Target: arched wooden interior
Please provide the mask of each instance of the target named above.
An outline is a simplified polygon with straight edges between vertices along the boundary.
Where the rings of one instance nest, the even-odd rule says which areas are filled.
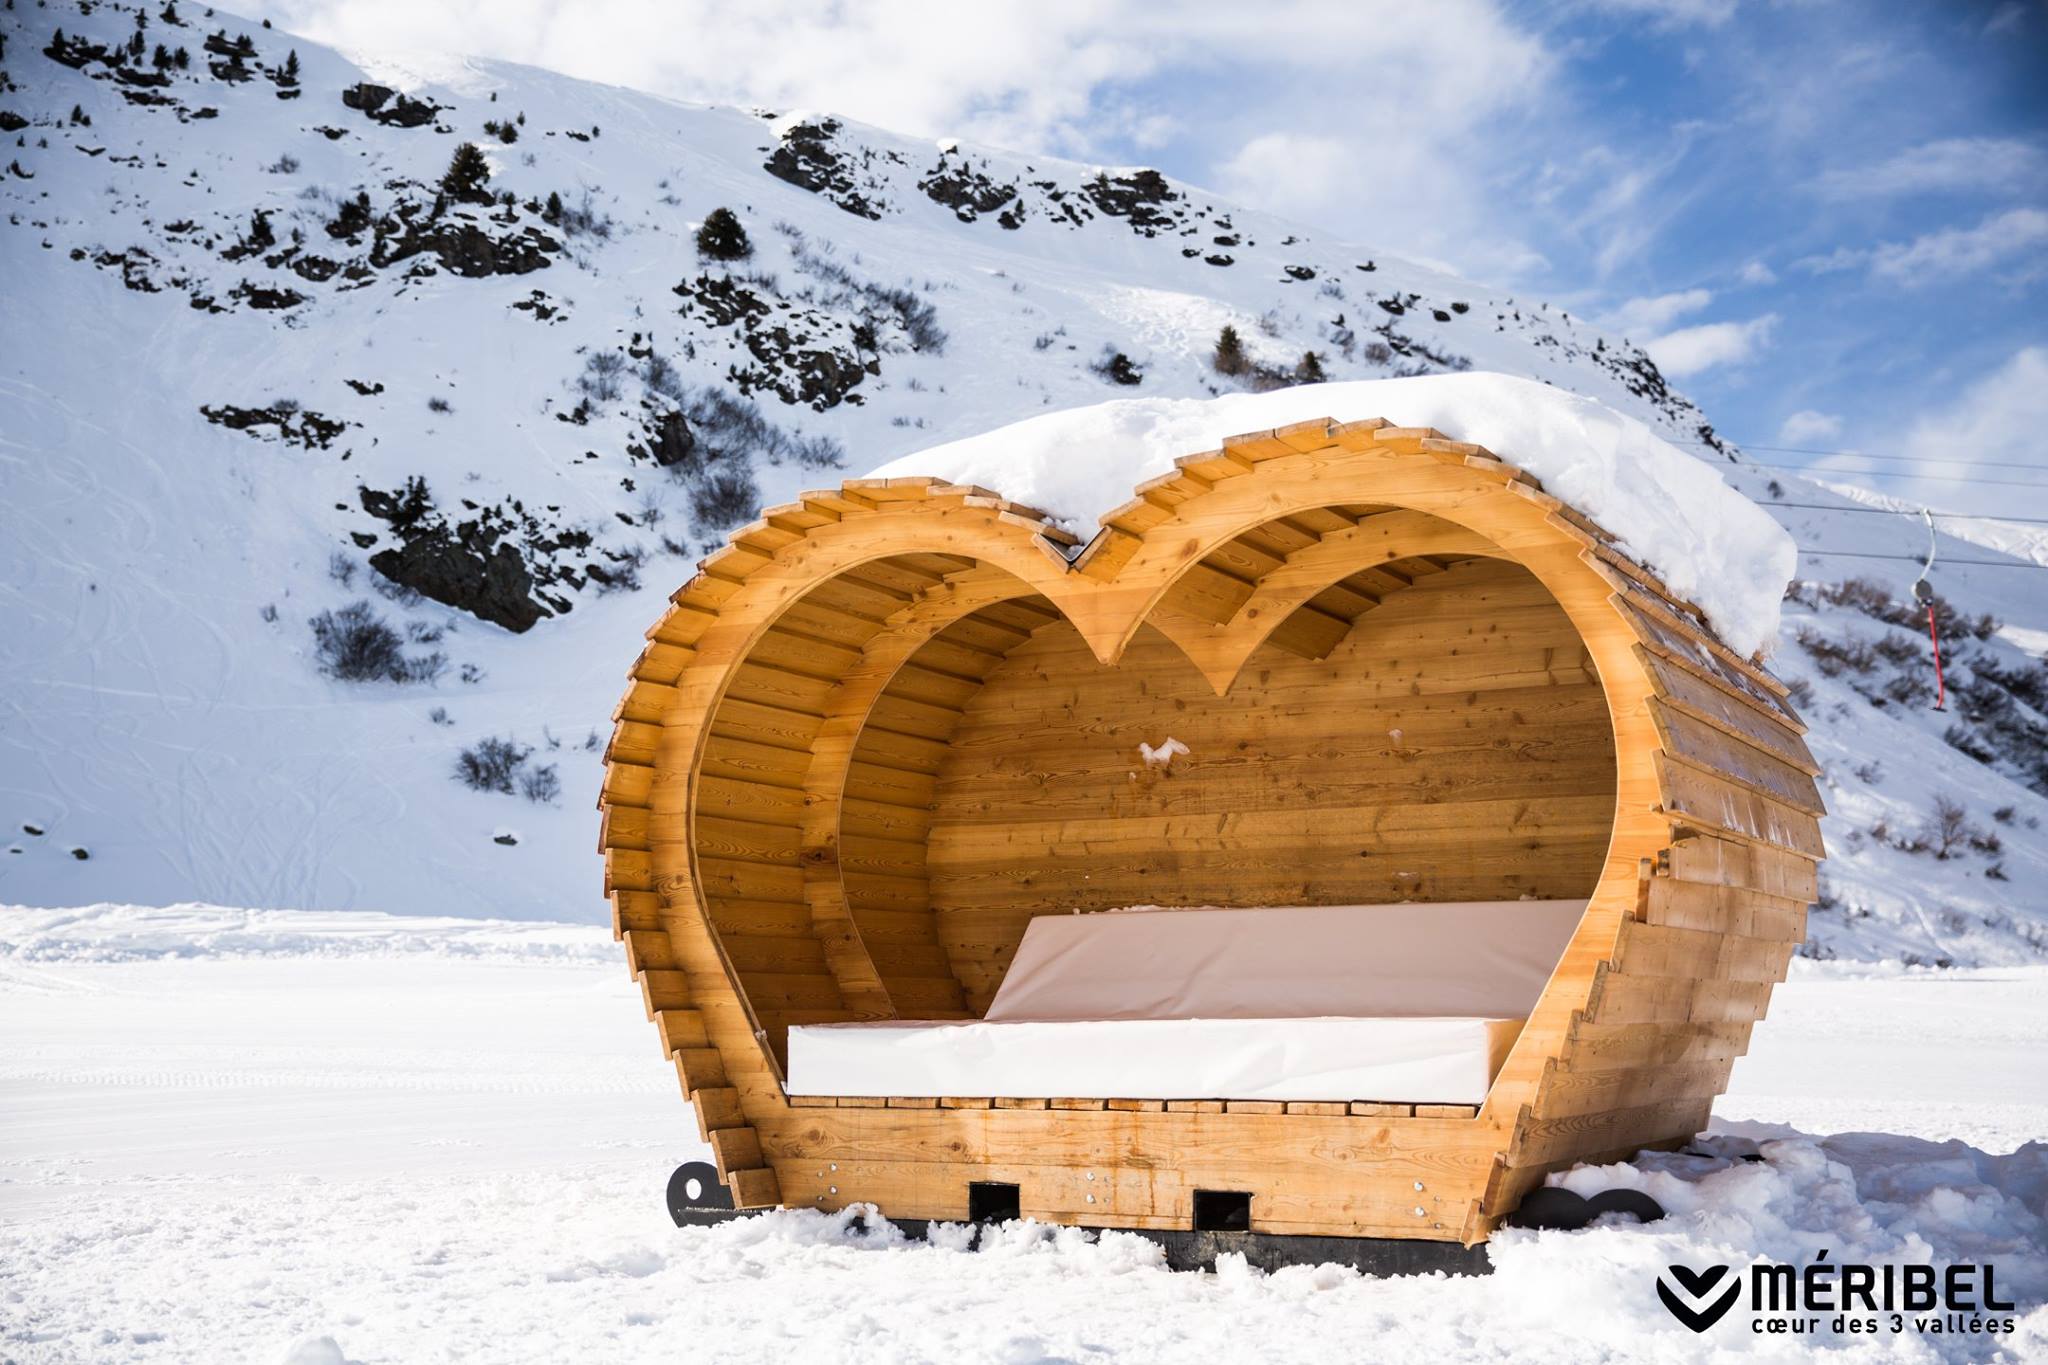
[[[1323,423],[1236,439],[1146,486],[1082,551],[1041,517],[983,491],[921,481],[858,481],[770,513],[706,565],[650,636],[608,757],[603,841],[618,924],[669,1053],[740,1203],[876,1201],[902,1216],[959,1217],[967,1178],[1029,1180],[1027,1211],[1078,1222],[1183,1227],[1192,1188],[1258,1189],[1255,1218],[1266,1229],[1477,1238],[1548,1168],[1695,1132],[1799,935],[1819,848],[1812,764],[1779,687],[1586,521],[1479,448],[1375,423]],[[790,1098],[780,1084],[787,1028],[807,1022],[978,1016],[1033,915],[1140,903],[1244,906],[1501,899],[1591,896],[1592,906],[1480,1114],[1424,1113],[1389,1096],[1326,1104]],[[1172,737],[1189,751],[1160,766],[1139,755]],[[1120,1172],[1083,1202],[1081,1168]]]

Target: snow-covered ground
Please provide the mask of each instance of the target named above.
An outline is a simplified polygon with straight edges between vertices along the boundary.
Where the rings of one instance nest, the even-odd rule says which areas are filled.
[[[1489,1278],[1368,1280],[1334,1267],[1172,1274],[1143,1241],[1014,1226],[990,1249],[962,1251],[848,1232],[844,1220],[791,1212],[712,1230],[673,1228],[661,1192],[675,1163],[705,1155],[608,936],[585,926],[214,910],[0,910],[0,1360],[38,1361],[833,1360],[1678,1360],[1832,1352],[1850,1360],[2036,1358],[2048,1351],[2048,1148],[2046,969],[1905,972],[1798,963],[1718,1111],[1724,1155],[1762,1138],[1763,1162],[1667,1158],[1571,1177],[1577,1187],[1642,1184],[1674,1212],[1660,1225],[1498,1236]],[[1760,1337],[1737,1317],[1694,1337],[1658,1305],[1653,1281],[1666,1264],[1815,1259],[1825,1249],[1833,1261],[1989,1261],[2018,1308],[2015,1336]]]

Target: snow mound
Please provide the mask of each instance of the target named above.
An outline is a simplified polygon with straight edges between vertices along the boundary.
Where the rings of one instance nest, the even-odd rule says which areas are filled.
[[[1486,1278],[1402,1277],[1371,1280],[1339,1264],[1299,1265],[1267,1274],[1234,1252],[1218,1258],[1213,1276],[1167,1274],[1158,1246],[1133,1234],[1046,1225],[1027,1220],[982,1228],[978,1243],[965,1226],[935,1225],[928,1243],[909,1239],[866,1205],[831,1213],[785,1209],[699,1233],[705,1254],[688,1258],[728,1285],[820,1271],[935,1297],[985,1278],[999,1278],[1020,1303],[1061,1295],[1081,1284],[1114,1301],[1134,1328],[1165,1331],[1182,1313],[1259,1316],[1305,1311],[1331,1339],[1366,1339],[1376,1325],[1410,1349],[1400,1358],[1528,1359],[1691,1359],[1700,1342],[1660,1305],[1655,1286],[1668,1265],[1753,1264],[1994,1265],[1997,1295],[2016,1304],[2011,1331],[1861,1335],[1829,1315],[1797,1337],[1754,1329],[1744,1308],[1709,1343],[1736,1355],[1760,1349],[1769,1358],[1840,1352],[1849,1359],[1968,1361],[2029,1356],[2048,1335],[2048,1228],[2038,1210],[2048,1187],[2048,1146],[2033,1142],[2002,1156],[1965,1145],[1866,1132],[1819,1138],[1782,1126],[1758,1126],[1778,1135],[1762,1141],[1729,1135],[1702,1138],[1688,1154],[1641,1152],[1633,1162],[1573,1169],[1551,1179],[1586,1195],[1614,1188],[1641,1188],[1663,1203],[1668,1216],[1650,1225],[1612,1219],[1578,1231],[1502,1230],[1488,1244],[1494,1272]],[[935,1340],[890,1343],[920,1358],[943,1358]]]
[[[1714,468],[1667,443],[1642,423],[1597,401],[1514,375],[1475,373],[1334,383],[1207,399],[1127,399],[1048,414],[903,457],[874,471],[876,477],[927,475],[981,485],[1079,526],[1128,500],[1135,485],[1171,470],[1174,458],[1216,447],[1225,437],[1325,416],[1344,422],[1380,416],[1401,426],[1433,426],[1455,439],[1476,442],[1541,479],[1546,489],[1596,520],[1673,588],[1705,610],[1726,644],[1747,655],[1775,639],[1783,590],[1797,568],[1795,543],[1781,525],[1728,484]]]
[[[487,920],[361,912],[241,909],[189,903],[158,908],[104,904],[60,910],[0,905],[0,962],[128,962],[170,958],[417,957],[615,965],[619,951],[601,927],[554,922]]]

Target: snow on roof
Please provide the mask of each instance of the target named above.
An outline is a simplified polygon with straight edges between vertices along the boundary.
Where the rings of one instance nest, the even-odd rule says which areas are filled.
[[[1226,437],[1326,416],[1342,422],[1380,416],[1398,425],[1435,427],[1451,438],[1477,443],[1540,478],[1545,489],[1594,519],[1672,588],[1702,607],[1727,645],[1747,655],[1775,639],[1783,590],[1797,568],[1795,543],[1774,519],[1727,484],[1713,467],[1666,442],[1641,423],[1593,400],[1548,385],[1499,373],[1474,373],[1324,384],[1209,399],[1131,399],[1050,413],[900,458],[874,471],[877,477],[926,475],[979,485],[1052,514],[1085,536],[1097,516],[1127,501],[1137,483],[1171,470],[1174,458],[1214,448]]]

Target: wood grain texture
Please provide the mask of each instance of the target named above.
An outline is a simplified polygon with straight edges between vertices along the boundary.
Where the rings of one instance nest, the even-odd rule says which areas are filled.
[[[1687,1140],[1704,1119],[1800,937],[1821,854],[1816,769],[1781,684],[1715,638],[1708,622],[1600,528],[1507,461],[1436,431],[1324,419],[1229,438],[1134,491],[1087,542],[987,490],[918,479],[856,480],[769,510],[703,563],[650,632],[616,712],[599,804],[605,888],[630,969],[738,1204],[833,1208],[870,1199],[891,1215],[960,1218],[971,1180],[1014,1181],[1028,1215],[1099,1225],[1187,1227],[1195,1188],[1249,1189],[1262,1230],[1478,1240],[1558,1165]],[[795,1023],[978,1014],[1033,914],[1136,902],[1253,905],[1522,896],[1589,895],[1589,908],[1484,1104],[1475,1111],[1376,1095],[1341,1104],[911,1096],[791,1100],[782,1085],[784,1035]],[[1137,758],[1171,734],[1193,751],[1161,769]]]

